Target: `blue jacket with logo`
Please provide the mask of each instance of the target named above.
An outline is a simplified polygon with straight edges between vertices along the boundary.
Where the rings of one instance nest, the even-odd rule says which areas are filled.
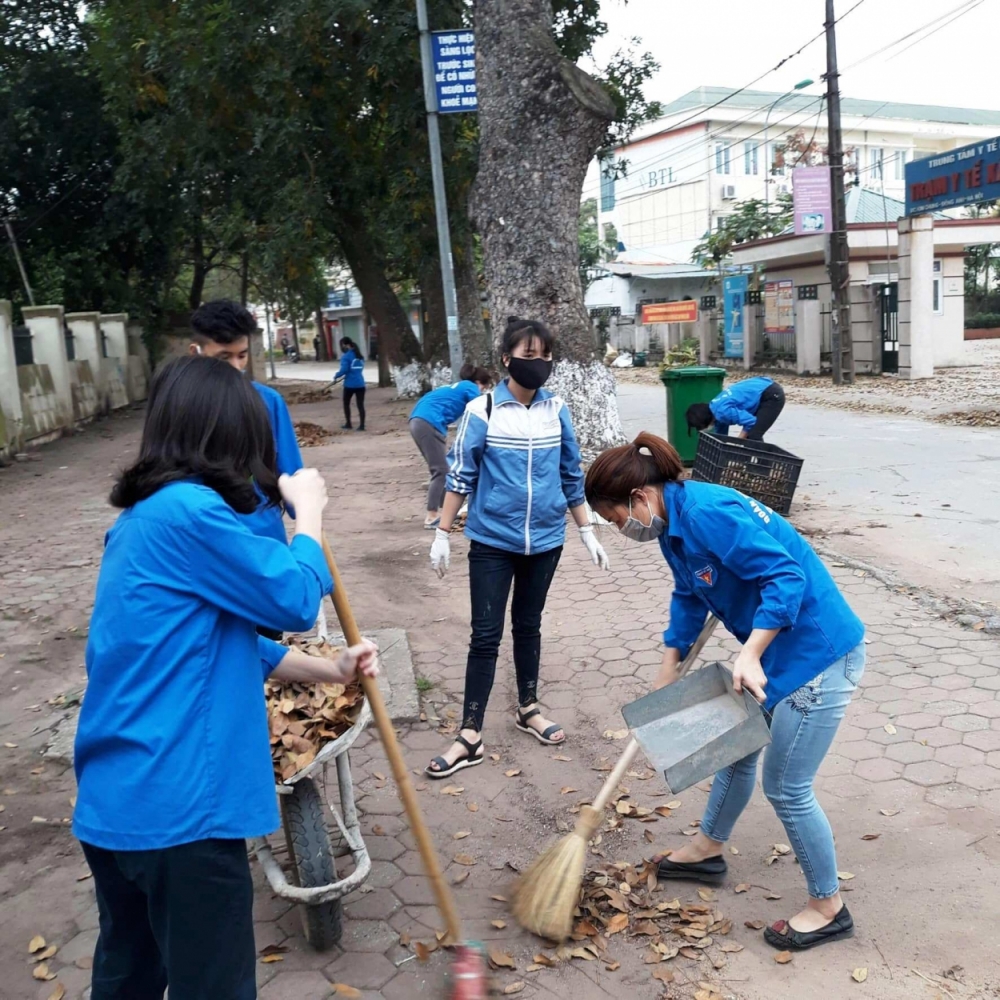
[[[359,358],[351,348],[342,355],[340,366],[334,378],[344,377],[344,388],[359,389],[364,389],[366,385],[364,375],[364,369],[365,363],[363,358]]]
[[[773,383],[772,379],[765,377],[753,377],[735,383],[711,400],[709,406],[715,418],[715,432],[723,435],[728,434],[730,425],[738,425],[747,431],[756,424],[756,414],[759,407],[761,394]]]
[[[580,455],[568,410],[561,399],[540,388],[527,408],[512,396],[505,379],[490,394],[479,396],[467,405],[449,456],[448,491],[471,495],[465,533],[467,537],[490,546],[516,553],[539,554],[564,544],[566,510],[584,503],[584,481]],[[487,425],[487,403],[493,397],[492,411]]]
[[[206,839],[241,839],[268,834],[279,826],[262,682],[289,650],[256,634],[257,623],[275,630],[299,631],[313,626],[322,597],[333,586],[321,548],[313,539],[298,535],[291,544],[254,535],[217,492],[193,480],[169,484],[120,515],[106,537],[86,652],[88,687],[80,713],[74,760],[79,789],[72,830],[81,841],[110,850],[153,850]]]
[[[659,543],[675,579],[669,626],[664,634],[664,644],[685,656],[711,611],[742,644],[755,628],[781,630],[761,658],[768,682],[765,690],[768,710],[856,647],[864,638],[864,626],[842,596],[825,565],[798,532],[778,514],[733,489],[700,482],[668,483],[663,492],[668,525]]]
[[[292,475],[304,467],[294,428],[287,406],[281,394],[267,385],[254,381],[252,385],[260,395],[267,408],[276,449],[278,473]],[[284,542],[288,542],[282,517],[283,509],[279,506],[270,506],[260,493],[261,503],[253,514],[241,516],[244,522],[254,534]],[[294,512],[288,508],[288,514],[294,518]]]
[[[458,419],[465,409],[466,405],[480,395],[480,386],[471,380],[463,380],[448,386],[443,386],[431,391],[420,398],[410,414],[410,419],[422,419],[443,434],[447,434],[448,427]]]

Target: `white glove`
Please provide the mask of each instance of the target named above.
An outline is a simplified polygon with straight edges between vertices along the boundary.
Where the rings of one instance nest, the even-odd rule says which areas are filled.
[[[605,570],[610,570],[610,563],[606,552],[597,539],[592,525],[588,524],[578,527],[581,540],[587,549],[594,564]]]
[[[441,579],[450,567],[450,534],[437,527],[430,553],[431,566]]]

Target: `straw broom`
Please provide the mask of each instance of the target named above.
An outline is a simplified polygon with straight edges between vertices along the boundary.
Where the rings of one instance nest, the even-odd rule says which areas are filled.
[[[540,936],[560,943],[570,935],[581,888],[588,844],[602,822],[605,809],[639,750],[639,743],[632,737],[592,805],[582,807],[573,831],[540,855],[520,877],[515,887],[512,908],[514,916],[524,928]],[[678,669],[678,675],[683,676],[699,654],[713,632],[718,620],[710,615],[702,631]]]

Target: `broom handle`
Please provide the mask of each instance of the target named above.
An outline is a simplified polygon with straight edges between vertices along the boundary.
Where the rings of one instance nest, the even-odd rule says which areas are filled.
[[[639,745],[633,736],[592,804],[592,808],[600,815],[607,805],[639,750]],[[719,619],[710,614],[701,632],[678,668],[678,679],[684,675],[698,656],[713,633]]]
[[[394,728],[386,708],[377,680],[359,674],[359,678],[368,701],[406,813],[435,896],[438,908],[444,918],[448,934],[452,942],[457,944],[462,940],[460,920],[454,900],[444,880],[439,861],[417,799],[404,758],[398,744]],[[348,646],[358,644],[362,639],[328,541],[324,533],[322,545],[328,568],[334,582],[332,600]]]

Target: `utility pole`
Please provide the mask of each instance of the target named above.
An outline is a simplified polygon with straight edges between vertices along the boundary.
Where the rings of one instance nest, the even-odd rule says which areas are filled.
[[[433,59],[426,0],[416,0],[419,36],[433,187],[436,215],[440,261],[452,378],[456,381],[463,362],[461,339],[459,333],[458,310],[453,264],[452,251],[440,138],[438,109],[433,66]]]
[[[31,307],[35,306],[34,294],[29,282],[27,275],[19,250],[15,235],[9,220],[5,219],[4,222],[5,227],[28,299]]]
[[[834,0],[826,0],[826,19],[825,23],[827,56],[827,91],[829,150],[832,203],[832,231],[830,236],[828,269],[831,281],[831,331],[833,378],[835,384],[852,384],[855,379],[849,296],[849,253],[847,231],[844,176],[844,158],[836,45]]]

